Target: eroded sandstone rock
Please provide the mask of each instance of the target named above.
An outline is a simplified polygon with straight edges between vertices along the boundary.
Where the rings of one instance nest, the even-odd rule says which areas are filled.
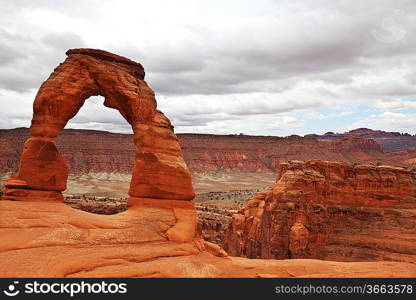
[[[227,257],[227,253],[215,244],[204,243],[197,231],[198,220],[194,204],[189,201],[194,195],[188,169],[183,161],[178,143],[168,119],[157,110],[153,92],[144,81],[144,71],[140,65],[127,59],[104,51],[87,49],[75,49],[67,52],[68,58],[52,74],[40,89],[34,104],[34,115],[30,132],[33,138],[28,141],[18,175],[7,181],[5,194],[0,204],[0,276],[5,277],[247,277],[346,276],[416,276],[416,271],[413,263],[337,263],[312,260],[270,261]],[[103,95],[107,106],[117,109],[133,127],[137,153],[127,210],[116,215],[96,215],[74,209],[55,200],[61,197],[62,184],[65,173],[61,158],[54,145],[54,139],[66,124],[77,112],[85,100],[92,95]],[[258,236],[267,194],[263,194],[250,203],[250,208],[233,225],[244,233],[246,220],[252,216],[253,231],[249,236]],[[309,229],[309,235],[305,235],[304,224],[300,226],[295,224],[293,234],[293,251],[304,250],[304,236],[314,236]],[[33,175],[37,171],[46,176],[39,179]],[[43,160],[49,167],[47,171],[40,166]],[[297,221],[302,222],[301,216]]]
[[[192,202],[148,199],[138,201],[126,211],[115,215],[97,215],[74,209],[62,203],[10,201],[4,200],[0,202],[0,277],[65,277],[69,278],[90,277],[270,277],[416,277],[415,263],[391,262],[336,262],[306,259],[280,260],[251,259],[226,256],[225,252],[214,244],[204,243],[194,231],[197,226],[176,225],[178,209],[186,211],[187,219],[196,220],[196,213]],[[170,241],[167,237],[170,233],[179,234],[183,239],[179,242]]]
[[[57,148],[54,139],[45,137],[32,137],[26,141],[22,155],[19,170],[19,178],[27,183],[27,187],[35,190],[58,191],[63,191],[66,189],[68,173],[68,168]]]
[[[355,166],[345,163],[313,160],[308,162],[294,161],[281,164],[277,180],[269,192],[258,193],[245,207],[235,214],[226,232],[223,244],[229,255],[253,258],[315,258],[342,261],[389,260],[402,261],[416,261],[416,173],[408,169],[385,166]]]
[[[126,58],[105,51],[92,49],[72,49],[67,51],[68,58],[57,67],[47,80],[42,84],[34,102],[34,113],[30,130],[31,137],[26,143],[21,158],[19,172],[16,178],[25,181],[27,190],[61,191],[66,189],[67,168],[56,148],[54,139],[61,131],[70,119],[75,116],[87,98],[99,94],[105,98],[104,105],[118,110],[132,127],[134,132],[134,142],[136,146],[136,154],[129,195],[133,197],[184,200],[192,200],[195,195],[192,185],[190,173],[183,159],[179,144],[169,120],[157,109],[155,95],[144,80],[145,73],[141,65]],[[23,200],[25,191],[20,193],[16,200]],[[11,199],[15,193],[9,193],[6,188],[5,194]]]

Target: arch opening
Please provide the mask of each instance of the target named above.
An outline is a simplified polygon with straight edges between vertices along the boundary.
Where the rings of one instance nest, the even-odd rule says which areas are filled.
[[[89,211],[101,211],[98,206],[103,205],[103,210],[106,214],[114,207],[115,212],[120,212],[119,206],[124,206],[128,193],[133,167],[135,151],[132,135],[132,128],[117,110],[105,107],[103,103],[105,99],[100,96],[92,96],[86,100],[74,118],[69,121],[63,131],[57,138],[57,146],[69,168],[67,188],[63,193],[66,204]]]
[[[129,134],[133,133],[131,125],[126,120],[120,113],[118,110],[107,107],[104,104],[105,98],[101,96],[92,96],[85,100],[84,104],[73,118],[69,120],[64,129],[76,129],[95,130],[106,131],[116,133]]]
[[[134,134],[133,140],[136,150],[129,192],[129,205],[133,205],[136,198],[147,198],[177,200],[192,200],[195,196],[189,171],[183,159],[179,144],[169,120],[158,110],[154,93],[144,80],[144,70],[141,65],[128,59],[102,50],[86,49],[72,49],[67,51],[67,59],[57,67],[47,80],[42,84],[34,101],[34,112],[30,132],[31,137],[26,141],[22,154],[18,174],[5,183],[4,199],[30,201],[63,201],[62,193],[67,187],[68,168],[56,145],[56,138],[67,124],[78,112],[88,98],[99,95],[105,98],[104,105],[117,110],[131,126]]]

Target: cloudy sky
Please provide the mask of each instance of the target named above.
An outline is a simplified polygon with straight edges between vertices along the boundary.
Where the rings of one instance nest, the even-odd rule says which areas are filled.
[[[0,0],[0,128],[11,128],[29,126],[32,113],[32,103],[40,85],[65,57],[65,51],[70,48],[86,47],[104,49],[130,58],[143,64],[146,71],[146,80],[156,93],[159,107],[173,122],[176,132],[216,133],[220,134],[237,133],[284,136],[292,134],[323,133],[329,131],[342,132],[359,127],[416,133],[416,1],[358,0],[246,1],[240,0],[176,1],[36,0]],[[101,97],[91,97],[67,127],[98,129],[120,132],[130,132],[129,126],[117,111],[105,108]]]

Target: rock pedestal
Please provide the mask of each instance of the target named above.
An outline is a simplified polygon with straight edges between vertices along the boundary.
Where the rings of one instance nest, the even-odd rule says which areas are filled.
[[[26,142],[21,157],[18,175],[11,178],[5,183],[5,187],[3,199],[9,200],[28,201],[63,201],[61,191],[65,191],[66,187],[68,174],[68,169],[61,155],[58,151],[54,139],[46,137],[31,137]]]

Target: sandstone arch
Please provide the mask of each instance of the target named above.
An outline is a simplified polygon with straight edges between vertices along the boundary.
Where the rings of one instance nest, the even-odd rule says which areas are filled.
[[[135,162],[129,192],[131,202],[136,198],[152,198],[161,199],[192,200],[195,195],[192,185],[190,173],[183,159],[179,144],[169,120],[158,110],[154,93],[144,80],[145,72],[140,64],[123,57],[105,51],[92,49],[71,49],[66,52],[67,57],[41,86],[35,99],[33,108],[34,112],[30,132],[31,137],[26,141],[21,158],[18,174],[5,183],[5,189],[3,199],[31,201],[63,201],[61,191],[66,189],[68,169],[56,147],[55,139],[70,119],[76,115],[86,99],[99,94],[105,98],[104,105],[118,110],[133,128],[136,151]]]

